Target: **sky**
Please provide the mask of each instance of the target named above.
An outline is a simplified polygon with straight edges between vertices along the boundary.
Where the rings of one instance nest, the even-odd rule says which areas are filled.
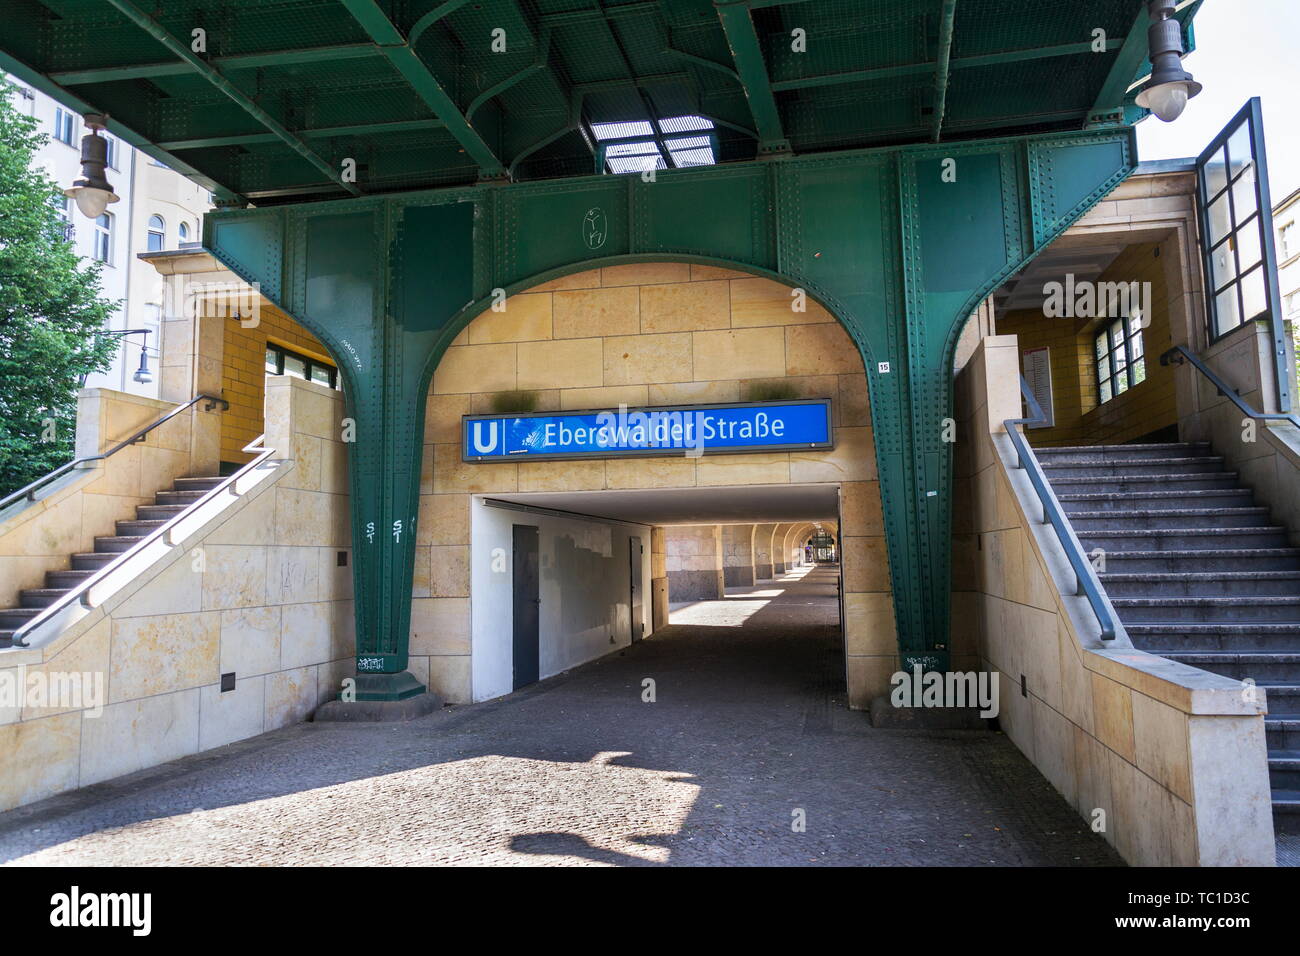
[[[1196,157],[1252,96],[1261,96],[1273,203],[1278,203],[1300,187],[1300,14],[1300,0],[1206,0],[1195,18],[1197,49],[1184,59],[1184,66],[1205,89],[1189,103],[1183,116],[1169,125],[1152,116],[1138,125],[1139,157],[1144,160]]]

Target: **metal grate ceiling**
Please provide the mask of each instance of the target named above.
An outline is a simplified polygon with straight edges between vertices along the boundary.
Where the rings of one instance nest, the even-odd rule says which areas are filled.
[[[1030,0],[217,0],[5,0],[0,27],[0,67],[80,110],[109,112],[115,132],[235,202],[272,203],[474,182],[482,178],[528,179],[591,174],[602,124],[650,124],[682,116],[707,117],[715,139],[708,147],[656,144],[657,163],[680,151],[683,165],[756,157],[1083,127],[1090,121],[1131,122],[1141,116],[1126,91],[1149,67],[1145,62],[1145,4],[1138,0],[1086,0],[1049,6]],[[359,177],[351,184],[340,175],[345,157],[356,160]],[[1178,12],[1188,29],[1200,0],[1190,0]],[[1105,32],[1106,52],[1092,52],[1096,29]],[[205,49],[192,51],[195,30],[203,31]],[[651,137],[692,131],[659,126]],[[950,65],[939,76],[945,47]]]

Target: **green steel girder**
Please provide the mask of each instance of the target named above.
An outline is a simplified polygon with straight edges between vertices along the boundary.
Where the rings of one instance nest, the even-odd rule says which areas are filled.
[[[365,43],[327,45],[319,47],[282,49],[260,53],[212,57],[207,62],[224,73],[240,70],[274,68],[320,62],[333,62],[374,57],[381,54],[373,44]],[[72,86],[124,80],[187,75],[194,68],[186,63],[172,60],[143,64],[136,64],[51,73],[50,79],[63,86]]]
[[[342,369],[349,415],[358,425],[350,457],[358,668],[381,686],[410,687],[406,668],[414,544],[431,536],[417,525],[425,404],[435,367],[457,333],[492,303],[494,288],[513,293],[576,271],[625,262],[688,260],[743,270],[802,288],[836,315],[860,349],[867,373],[900,651],[905,662],[940,668],[948,666],[952,446],[943,441],[944,419],[952,414],[952,361],[959,333],[975,306],[1131,172],[1136,162],[1133,130],[1113,130],[857,152],[665,172],[649,184],[636,177],[597,176],[539,183],[489,184],[435,191],[214,213],[205,218],[204,246],[320,338]],[[594,211],[608,223],[603,239],[589,242],[581,224]]]
[[[479,132],[470,123],[433,73],[392,22],[376,0],[340,0],[341,5],[351,14],[374,41],[424,102],[442,122],[468,155],[477,163],[484,178],[502,178],[507,174],[500,160]],[[431,12],[431,17],[444,9],[448,13],[461,5],[457,0],[452,0]],[[418,27],[422,29],[434,20],[426,18]]]
[[[783,131],[781,117],[771,84],[761,45],[745,0],[715,0],[715,5],[747,100],[759,135],[759,152],[776,154],[790,152],[790,145]]]
[[[353,195],[360,195],[360,188],[343,177],[342,170],[333,166],[324,160],[296,135],[290,131],[215,68],[174,36],[161,24],[129,0],[106,0],[116,9],[190,67],[196,73],[221,92],[334,183]]]
[[[936,87],[932,120],[931,141],[936,142],[940,141],[947,104],[947,94],[951,70],[951,58],[956,12],[957,0],[944,0],[940,18],[940,31],[936,69]]]

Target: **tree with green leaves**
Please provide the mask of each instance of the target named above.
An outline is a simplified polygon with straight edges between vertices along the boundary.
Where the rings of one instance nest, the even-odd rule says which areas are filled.
[[[104,329],[117,304],[101,298],[100,263],[82,261],[66,236],[64,220],[55,205],[61,198],[61,190],[33,160],[47,137],[39,133],[36,120],[19,112],[12,103],[12,87],[0,76],[0,495],[10,493],[73,458],[77,390],[85,374],[107,369],[119,344],[116,338],[94,334]]]

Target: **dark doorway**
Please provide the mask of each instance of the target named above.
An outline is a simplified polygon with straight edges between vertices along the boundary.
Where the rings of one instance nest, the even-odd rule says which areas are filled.
[[[537,681],[539,677],[539,562],[538,558],[539,532],[537,526],[513,525],[513,688],[517,689]]]
[[[643,617],[643,608],[642,563],[644,550],[640,537],[631,537],[629,541],[630,557],[629,563],[630,571],[630,638],[633,642],[641,640],[644,628]]]

